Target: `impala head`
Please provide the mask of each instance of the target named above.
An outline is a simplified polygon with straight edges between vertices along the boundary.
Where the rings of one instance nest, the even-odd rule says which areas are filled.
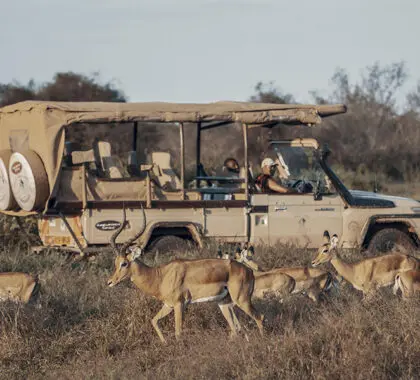
[[[113,275],[109,279],[107,283],[108,287],[112,287],[131,276],[131,270],[132,264],[137,258],[141,256],[143,252],[142,248],[134,248],[131,252],[127,254],[131,244],[139,238],[144,232],[146,228],[146,218],[145,213],[142,207],[143,217],[142,229],[132,237],[119,247],[116,246],[116,239],[121,232],[124,228],[126,224],[126,211],[123,206],[123,221],[121,225],[111,237],[110,240],[110,244],[116,256],[114,264],[115,268]]]
[[[330,261],[336,254],[336,250],[338,243],[338,237],[335,233],[331,238],[327,230],[324,233],[324,244],[319,248],[318,253],[316,257],[312,262],[312,266],[316,267],[322,264]]]

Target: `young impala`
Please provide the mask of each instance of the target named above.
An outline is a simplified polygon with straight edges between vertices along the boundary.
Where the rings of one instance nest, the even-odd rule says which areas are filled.
[[[330,261],[340,276],[350,283],[354,288],[363,292],[364,298],[370,297],[378,288],[388,286],[393,284],[398,273],[419,268],[419,261],[412,256],[400,254],[390,254],[378,257],[366,259],[353,264],[345,262],[339,257],[337,251],[338,239],[337,235],[333,235],[331,239],[328,231],[324,231],[324,244],[320,247],[317,257],[313,260],[312,265],[316,266]]]
[[[9,300],[16,302],[28,303],[32,297],[36,294],[39,289],[39,284],[38,277],[30,274],[18,272],[8,272],[4,273],[0,273],[0,301],[4,301]]]
[[[398,290],[401,290],[402,296],[404,300],[413,297],[416,292],[420,293],[420,270],[413,270],[409,271],[403,272],[397,274],[395,278],[395,283],[393,288],[393,292],[396,296]]]
[[[254,249],[252,245],[249,246],[246,244],[243,249],[237,249],[235,256],[236,260],[250,267],[253,271],[255,279],[254,297],[262,297],[266,294],[272,293],[282,297],[292,294],[305,293],[312,301],[317,302],[321,293],[328,290],[335,281],[331,273],[319,269],[303,267],[288,267],[276,268],[266,271],[262,271],[258,264],[253,259],[254,253]]]
[[[146,217],[143,209],[143,225],[140,231],[118,249],[115,242],[116,238],[121,232],[126,224],[126,212],[124,208],[123,213],[123,222],[110,239],[110,243],[117,256],[115,260],[115,272],[108,281],[108,286],[112,287],[124,280],[129,279],[143,292],[160,300],[163,304],[161,309],[152,320],[152,324],[162,342],[166,342],[158,325],[159,320],[175,311],[175,336],[179,337],[182,330],[183,317],[186,306],[191,303],[216,301],[230,327],[232,335],[235,335],[240,327],[233,310],[233,304],[237,306],[255,321],[262,335],[263,332],[263,316],[256,312],[251,302],[251,298],[254,286],[254,277],[252,271],[245,266],[233,260],[204,259],[192,260],[184,260],[178,259],[156,267],[150,267],[136,259],[139,255],[134,253],[127,254],[128,247],[141,236],[146,227]]]

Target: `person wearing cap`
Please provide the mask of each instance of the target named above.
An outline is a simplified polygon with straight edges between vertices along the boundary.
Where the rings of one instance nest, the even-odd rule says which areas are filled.
[[[223,166],[223,170],[228,172],[229,174],[238,175],[240,171],[240,169],[238,161],[235,159],[230,157],[225,160]]]
[[[284,194],[289,193],[295,193],[299,192],[296,189],[292,188],[285,187],[279,184],[274,180],[273,176],[277,168],[278,164],[274,162],[271,158],[265,158],[261,164],[262,172],[256,179],[255,184],[260,188],[263,193],[280,193]]]

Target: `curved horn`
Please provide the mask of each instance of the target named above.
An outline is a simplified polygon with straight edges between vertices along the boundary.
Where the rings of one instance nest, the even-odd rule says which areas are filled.
[[[122,231],[124,229],[126,222],[126,212],[124,204],[123,205],[123,220],[119,228],[111,235],[110,240],[110,244],[115,254],[116,253],[118,256],[120,253],[116,245],[116,239]]]
[[[134,237],[131,238],[121,246],[121,252],[124,256],[125,255],[127,250],[131,244],[139,238],[144,232],[146,228],[146,215],[143,206],[141,206],[142,211],[143,215],[143,221],[142,226],[138,233],[136,233]]]

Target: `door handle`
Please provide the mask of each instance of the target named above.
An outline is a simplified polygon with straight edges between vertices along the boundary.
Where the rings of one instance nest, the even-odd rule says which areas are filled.
[[[276,206],[274,209],[274,211],[283,211],[287,210],[287,206]]]

